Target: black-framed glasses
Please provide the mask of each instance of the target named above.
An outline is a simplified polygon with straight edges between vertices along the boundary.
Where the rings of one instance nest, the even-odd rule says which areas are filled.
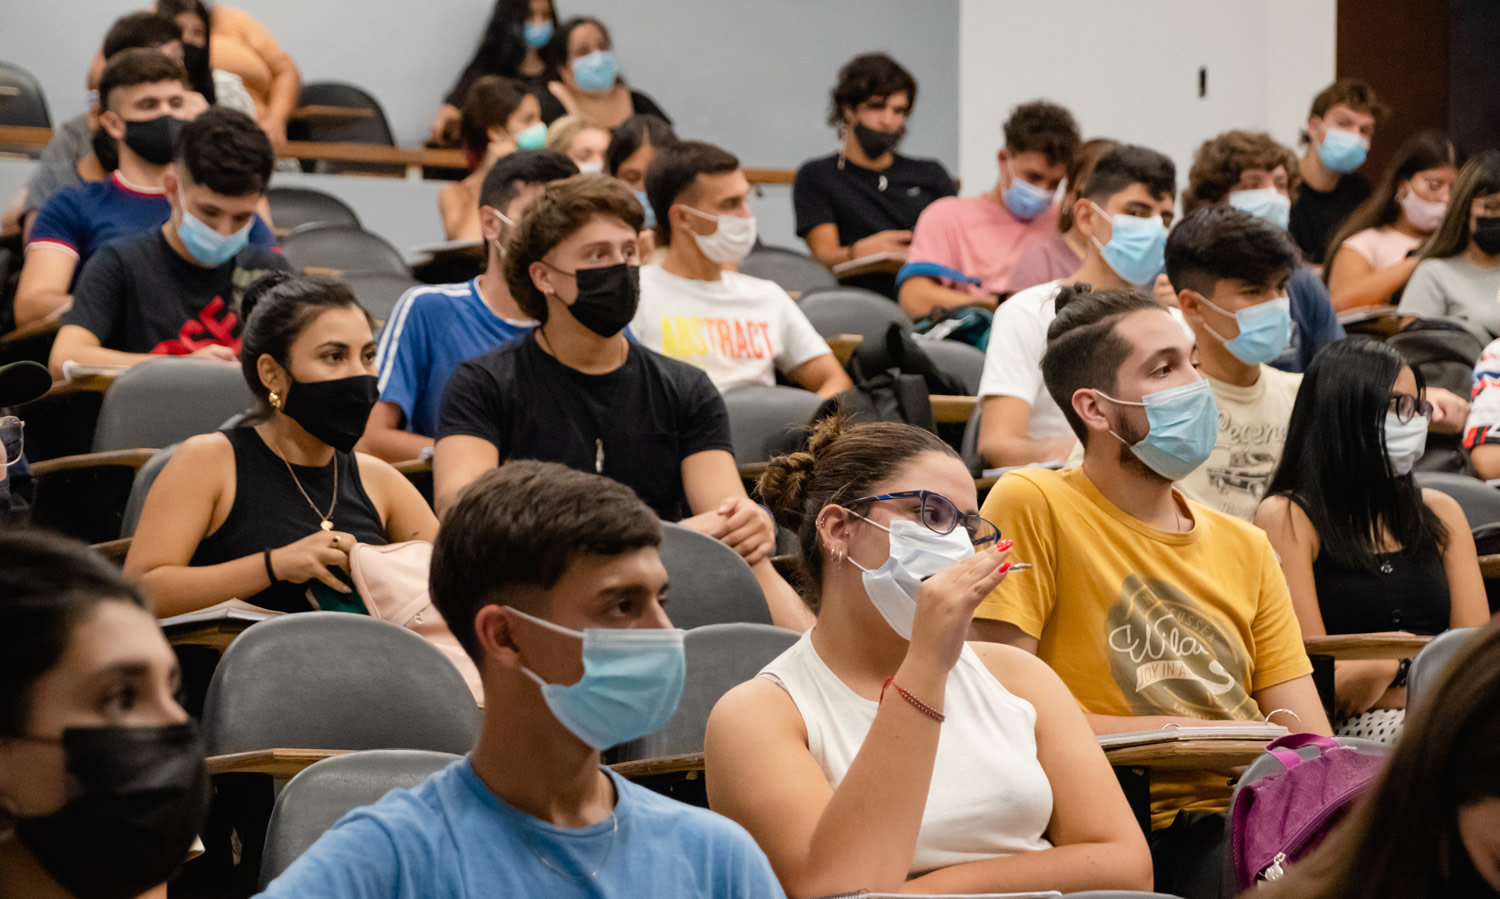
[[[1389,411],[1395,414],[1401,423],[1407,423],[1419,415],[1424,417],[1431,418],[1433,410],[1431,403],[1408,393],[1392,393],[1389,400]]]
[[[5,416],[0,418],[0,447],[3,447],[5,463],[7,467],[15,464],[20,460],[24,447],[24,422],[16,416]]]
[[[926,490],[915,490],[869,496],[843,503],[845,507],[872,502],[911,499],[920,499],[917,521],[937,534],[947,535],[959,526],[963,526],[974,546],[982,547],[1000,540],[1001,533],[998,527],[975,513],[961,513],[952,501],[938,493]]]

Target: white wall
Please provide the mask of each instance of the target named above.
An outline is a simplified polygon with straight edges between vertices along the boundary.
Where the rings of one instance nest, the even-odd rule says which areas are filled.
[[[1045,4],[1012,0],[960,0],[960,170],[966,194],[987,191],[997,178],[995,154],[1003,143],[1001,127],[1012,106],[1041,96],[1067,106],[1079,121],[1084,137],[1105,136],[1153,147],[1169,155],[1177,163],[1179,192],[1184,186],[1193,153],[1204,140],[1231,128],[1261,129],[1293,147],[1312,97],[1334,77],[1335,0],[1049,0]],[[1207,66],[1207,96],[1198,97],[1199,66]]]

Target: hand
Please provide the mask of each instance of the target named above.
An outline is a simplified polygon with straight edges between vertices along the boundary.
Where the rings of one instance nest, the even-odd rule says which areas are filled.
[[[1010,566],[1007,561],[1012,545],[1011,540],[1003,540],[996,546],[978,552],[972,557],[951,566],[924,581],[919,593],[911,640],[903,668],[915,663],[923,667],[927,674],[945,682],[947,674],[956,663],[966,640],[977,606],[999,586]]]
[[[733,549],[750,565],[758,564],[774,550],[775,542],[774,523],[765,511],[746,497],[739,497],[725,500],[716,511],[716,519],[710,518],[708,534]]]
[[[1392,659],[1339,662],[1336,671],[1335,710],[1337,717],[1344,718],[1361,714],[1373,708],[1390,687],[1399,669],[1399,661]]]
[[[1165,274],[1159,274],[1153,284],[1153,298],[1163,305],[1169,308],[1177,308],[1180,304],[1175,290]]]
[[[193,357],[206,358],[231,363],[238,362],[238,355],[229,347],[217,344],[201,347],[188,355]]]
[[[859,258],[884,253],[903,253],[907,250],[911,241],[913,232],[909,230],[886,230],[868,236],[854,242],[851,246],[852,258]]]
[[[1433,407],[1430,430],[1442,433],[1461,433],[1465,425],[1470,408],[1470,403],[1461,397],[1443,388],[1429,387],[1426,391],[1426,397]]]
[[[287,142],[287,120],[281,117],[268,114],[259,123],[262,129],[274,147],[279,147]]]
[[[335,567],[347,572],[349,567],[348,554],[357,540],[354,536],[345,532],[319,530],[295,542],[271,551],[272,568],[279,580],[298,584],[316,580],[341,593],[350,593],[352,589],[336,577],[329,569]]]
[[[461,118],[461,109],[445,103],[439,108],[430,125],[429,139],[432,143],[442,145],[448,142],[448,130],[457,125]]]

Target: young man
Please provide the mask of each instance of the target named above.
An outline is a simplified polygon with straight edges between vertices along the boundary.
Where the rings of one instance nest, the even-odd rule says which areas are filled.
[[[250,244],[251,233],[260,223],[255,210],[266,193],[275,157],[265,133],[247,115],[227,109],[212,109],[183,127],[175,161],[162,176],[170,214],[165,224],[140,236],[123,238],[101,248],[83,267],[74,297],[51,351],[50,368],[60,378],[66,361],[89,365],[131,365],[155,355],[198,355],[235,362],[239,349],[239,301],[244,289],[267,272],[288,267],[281,255]]]
[[[1085,238],[1086,255],[1080,268],[1071,277],[1041,284],[1013,295],[996,310],[979,391],[983,408],[979,447],[987,467],[1007,467],[1065,459],[1076,442],[1063,414],[1049,396],[1042,381],[1040,363],[1046,347],[1046,332],[1054,314],[1053,299],[1062,286],[1081,283],[1105,289],[1152,284],[1163,264],[1163,252],[1175,198],[1175,169],[1170,159],[1152,149],[1122,144],[1101,158],[1073,209],[1075,225]]]
[[[735,155],[707,143],[686,140],[659,151],[647,174],[647,194],[656,216],[658,244],[667,247],[662,263],[641,268],[640,304],[631,329],[643,346],[701,368],[720,391],[744,385],[774,385],[777,369],[804,388],[829,398],[853,385],[827,345],[786,291],[775,283],[724,269],[726,264],[739,263],[756,244],[756,223],[747,203],[750,186]]]
[[[645,213],[625,183],[602,175],[578,175],[545,187],[506,246],[505,271],[511,293],[523,313],[540,324],[530,334],[503,347],[459,364],[446,389],[434,459],[436,506],[440,515],[453,505],[460,491],[484,472],[510,459],[536,458],[606,475],[631,486],[658,515],[715,537],[737,551],[753,567],[776,623],[801,629],[811,623],[800,600],[768,562],[775,535],[769,516],[748,499],[733,458],[724,403],[708,378],[698,369],[630,343],[622,332],[638,307],[638,237]]]
[[[1304,135],[1307,146],[1298,166],[1303,184],[1291,209],[1290,231],[1308,262],[1321,266],[1330,240],[1353,212],[1371,193],[1369,182],[1355,172],[1364,162],[1377,125],[1388,111],[1367,83],[1355,79],[1340,79],[1320,93],[1313,101]]]
[[[1042,100],[1017,106],[1004,126],[1005,145],[998,152],[999,178],[989,194],[964,198],[950,197],[936,201],[921,214],[911,243],[907,263],[898,276],[900,305],[907,314],[917,319],[940,307],[953,307],[979,303],[996,305],[1014,264],[1032,244],[1051,239],[1057,232],[1058,209],[1053,199],[1081,142],[1077,123],[1065,108]]]
[[[1260,721],[1277,710],[1291,710],[1276,720],[1293,730],[1330,734],[1283,575],[1266,536],[1251,525],[1194,503],[1173,489],[1173,482],[1204,463],[1219,431],[1212,392],[1193,369],[1193,340],[1159,302],[1134,289],[1086,292],[1074,286],[1061,295],[1042,365],[1046,386],[1085,448],[1083,466],[1059,471],[1024,469],[1001,477],[980,512],[1015,541],[1017,557],[1036,566],[1022,577],[1009,579],[979,606],[974,625],[975,638],[1014,645],[1035,653],[1060,674],[1100,735],[1224,720]],[[1222,852],[1194,854],[1189,847],[1219,847],[1229,791],[1225,772],[1157,773],[1152,779],[1152,845],[1159,891],[1189,897],[1220,896]]]
[[[174,143],[184,123],[194,112],[186,89],[187,73],[180,63],[154,50],[136,49],[121,52],[108,63],[100,82],[100,125],[118,144],[118,167],[107,180],[58,192],[40,211],[34,224],[14,304],[18,327],[43,319],[68,306],[74,275],[98,248],[111,240],[155,229],[173,212],[163,182],[173,157]],[[251,243],[263,248],[274,247],[274,238],[269,228],[258,221],[250,234]]]
[[[564,155],[547,151],[520,151],[498,160],[483,180],[479,195],[479,217],[488,253],[484,272],[468,283],[415,287],[400,299],[382,333],[377,356],[380,395],[358,448],[393,463],[416,459],[435,444],[444,389],[458,363],[507,343],[536,325],[517,305],[505,280],[503,244],[526,209],[546,184],[578,173],[577,167]]]
[[[625,485],[546,462],[516,462],[481,476],[450,511],[434,547],[430,580],[433,601],[480,671],[486,699],[480,741],[470,754],[410,789],[393,790],[376,803],[347,813],[262,894],[266,898],[311,896],[406,899],[466,895],[578,897],[590,896],[717,897],[781,897],[783,893],[764,854],[741,826],[709,811],[687,806],[631,783],[601,765],[601,749],[655,731],[673,714],[684,682],[683,632],[672,628],[663,607],[668,577],[659,558],[660,528],[655,516]],[[610,667],[627,674],[632,694],[623,706],[609,692]],[[596,713],[601,696],[614,714]]]

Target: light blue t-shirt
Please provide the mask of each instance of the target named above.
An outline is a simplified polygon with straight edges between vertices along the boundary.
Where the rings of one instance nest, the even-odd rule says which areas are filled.
[[[412,790],[394,789],[375,804],[347,813],[260,895],[274,899],[359,899],[495,897],[653,897],[659,899],[714,897],[785,897],[764,854],[741,826],[708,810],[688,806],[635,785],[609,771],[617,789],[617,834],[610,819],[580,829],[560,828],[507,806],[482,783],[467,757],[434,774]]]
[[[381,335],[376,360],[380,401],[397,404],[404,412],[407,431],[436,438],[444,388],[459,363],[494,349],[531,330],[533,322],[503,319],[488,307],[479,294],[477,278],[466,283],[414,287],[400,298]]]

